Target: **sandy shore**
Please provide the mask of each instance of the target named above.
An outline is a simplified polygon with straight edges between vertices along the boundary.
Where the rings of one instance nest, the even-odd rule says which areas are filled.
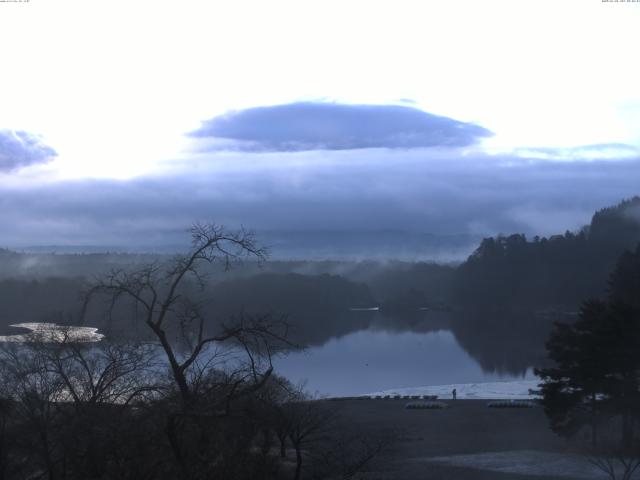
[[[345,427],[362,431],[364,435],[376,435],[382,432],[397,432],[398,439],[394,447],[376,462],[367,478],[375,479],[390,478],[404,480],[422,479],[541,480],[599,479],[606,478],[582,457],[573,453],[570,444],[550,431],[544,413],[540,407],[525,409],[499,409],[487,408],[487,400],[445,400],[449,408],[438,410],[408,410],[404,408],[406,400],[344,400],[331,402],[338,404]]]

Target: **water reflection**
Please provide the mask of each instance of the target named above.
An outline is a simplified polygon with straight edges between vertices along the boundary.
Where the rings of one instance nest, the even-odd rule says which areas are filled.
[[[352,395],[382,390],[430,385],[500,381],[533,377],[529,373],[533,367],[545,365],[545,341],[555,316],[543,317],[528,313],[504,311],[500,312],[477,311],[473,312],[426,310],[395,311],[366,309],[357,311],[344,310],[340,312],[298,312],[287,316],[291,326],[290,332],[297,343],[309,346],[305,352],[295,352],[276,362],[277,371],[295,382],[306,380],[308,389],[327,395]],[[64,334],[81,341],[99,341],[102,337],[94,327],[71,327],[65,330],[53,323],[34,323],[12,325],[26,329],[13,335],[0,336],[0,341],[23,341],[44,336],[56,340]],[[129,323],[128,335],[134,335]]]
[[[499,311],[445,311],[417,310],[404,312],[372,311],[357,311],[329,316],[307,313],[291,317],[294,333],[301,342],[310,346],[306,352],[292,354],[278,362],[277,366],[284,375],[295,381],[307,380],[309,389],[330,395],[354,395],[384,389],[429,385],[533,379],[532,368],[546,364],[545,341],[556,317],[535,315],[531,312]]]
[[[551,330],[554,321],[569,320],[559,315],[539,315],[532,312],[516,312],[508,310],[504,311],[491,311],[459,312],[451,316],[450,327],[459,343],[478,363],[486,371],[506,375],[521,375],[532,367],[545,365],[548,361],[546,355],[545,342]]]
[[[454,334],[450,331],[439,330],[426,333],[413,331],[395,332],[373,329],[367,329],[329,340],[325,345],[313,347],[304,352],[293,353],[277,362],[276,367],[279,372],[294,381],[307,380],[307,389],[328,395],[355,395],[384,389],[429,385],[482,382],[515,379],[523,376],[488,372],[460,346]]]

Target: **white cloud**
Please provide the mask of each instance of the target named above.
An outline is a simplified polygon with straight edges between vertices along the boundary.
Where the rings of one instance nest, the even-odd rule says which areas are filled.
[[[198,127],[201,121],[229,110],[321,98],[350,103],[396,103],[399,98],[412,98],[422,110],[481,125],[496,133],[490,144],[504,148],[640,142],[640,124],[631,121],[623,108],[639,100],[640,73],[635,61],[640,11],[632,4],[611,4],[581,0],[521,2],[501,0],[442,2],[407,1],[389,2],[366,1],[309,3],[297,1],[171,2],[100,3],[67,0],[58,2],[33,2],[19,8],[3,8],[0,24],[0,41],[9,47],[3,53],[3,87],[0,91],[0,124],[42,133],[60,154],[53,166],[64,178],[89,176],[125,178],[150,173],[163,159],[174,158],[183,146],[181,135]]]

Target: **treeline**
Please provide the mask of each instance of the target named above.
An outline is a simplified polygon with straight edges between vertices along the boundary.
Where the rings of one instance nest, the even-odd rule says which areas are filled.
[[[38,280],[28,280],[11,278],[0,280],[0,334],[8,334],[7,326],[12,324],[26,322],[45,322],[59,320],[62,315],[80,310],[80,296],[84,283],[83,279],[55,278],[50,278]]]
[[[0,248],[0,278],[7,278],[40,279],[49,277],[66,278],[82,277],[87,278],[96,276],[111,268],[123,268],[131,265],[151,262],[171,258],[167,255],[119,253],[93,253],[71,254],[45,253],[26,253]]]
[[[476,250],[457,270],[453,286],[453,299],[456,304],[492,308],[497,307],[522,309],[556,307],[566,308],[575,310],[584,298],[603,295],[607,288],[607,278],[618,258],[625,250],[634,248],[640,240],[640,197],[635,197],[612,207],[603,209],[595,213],[590,224],[577,233],[567,231],[564,235],[556,235],[546,238],[534,237],[531,241],[521,234],[485,238]]]
[[[195,282],[184,281],[183,291],[198,301],[199,307],[207,318],[206,329],[212,330],[235,316],[269,313],[274,316],[286,318],[291,327],[291,333],[297,342],[308,344],[322,343],[332,336],[338,336],[366,327],[367,315],[349,316],[350,308],[369,307],[376,304],[368,286],[333,275],[323,275],[279,274],[266,273],[258,275],[238,278],[221,283],[208,285],[203,289]],[[107,305],[91,305],[83,312],[83,300],[89,285],[88,280],[81,278],[49,278],[38,280],[10,279],[0,280],[0,336],[18,333],[11,325],[26,322],[53,322],[61,324],[78,325],[82,324],[101,328],[106,333],[121,337],[138,338],[140,316],[128,304],[116,305],[112,308]]]
[[[334,336],[339,336],[367,327],[373,319],[367,314],[350,315],[351,308],[380,306],[386,322],[410,328],[436,312],[459,311],[455,323],[456,332],[468,339],[493,316],[503,319],[501,331],[522,330],[521,326],[532,321],[530,313],[537,310],[544,318],[535,318],[541,334],[546,335],[552,321],[560,313],[575,312],[582,299],[604,294],[607,288],[607,277],[621,253],[640,242],[640,198],[636,197],[595,213],[590,224],[579,231],[543,238],[528,239],[520,234],[485,239],[471,256],[459,266],[391,261],[387,262],[293,261],[244,262],[225,272],[220,266],[204,265],[202,271],[209,281],[208,289],[202,292],[201,299],[213,325],[241,312],[268,312],[287,316],[300,343],[319,344]],[[80,295],[87,280],[113,270],[127,270],[146,263],[161,263],[171,259],[168,255],[102,254],[58,255],[42,254],[23,254],[2,250],[0,256],[0,325],[7,335],[9,324],[32,321],[58,321],[77,322],[82,303]],[[88,310],[85,325],[118,329],[120,319],[129,317],[131,313],[123,310],[108,315],[102,310]],[[131,330],[131,324],[125,321],[120,327]]]
[[[242,313],[268,313],[287,317],[292,333],[300,343],[313,345],[325,343],[330,338],[340,336],[368,327],[374,316],[366,312],[352,313],[351,308],[382,306],[386,316],[404,318],[408,324],[425,315],[418,308],[448,304],[450,295],[450,286],[454,270],[452,266],[423,263],[391,262],[384,264],[376,262],[267,262],[260,267],[251,263],[235,266],[223,277],[221,269],[206,265],[201,269],[209,281],[206,290],[201,290],[196,283],[185,282],[185,288],[198,297],[210,321],[209,327]],[[94,255],[70,255],[62,264],[79,262],[77,270],[64,267],[62,273],[81,270],[81,258],[90,259],[86,269],[94,274],[81,276],[49,276],[19,275],[0,279],[0,334],[16,333],[9,325],[24,322],[52,322],[89,325],[109,330],[105,333],[132,334],[134,327],[129,320],[132,313],[125,305],[108,312],[105,308],[90,308],[81,319],[82,295],[86,290],[89,280],[107,272],[131,269],[143,264],[144,258],[153,262],[168,261],[172,257],[130,257],[131,263],[125,266],[107,256],[98,261]],[[15,264],[24,263],[26,257],[20,254],[4,253],[14,258]]]
[[[218,284],[211,292],[211,302],[220,313],[230,316],[241,311],[247,311],[255,313],[273,310],[274,308],[283,309],[280,313],[301,314],[311,312],[325,312],[344,311],[354,307],[368,307],[374,305],[375,301],[368,287],[364,284],[352,282],[340,276],[324,274],[313,276],[290,273],[283,274],[266,273],[245,278],[241,278]]]

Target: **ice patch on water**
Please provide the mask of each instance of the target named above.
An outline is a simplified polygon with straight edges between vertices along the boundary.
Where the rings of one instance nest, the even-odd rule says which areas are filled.
[[[56,342],[61,342],[66,340],[76,342],[97,342],[103,339],[105,335],[98,333],[98,328],[79,326],[63,326],[53,323],[17,323],[9,326],[20,328],[29,329],[28,333],[12,335],[0,336],[0,342],[13,342],[20,343],[33,341]]]

